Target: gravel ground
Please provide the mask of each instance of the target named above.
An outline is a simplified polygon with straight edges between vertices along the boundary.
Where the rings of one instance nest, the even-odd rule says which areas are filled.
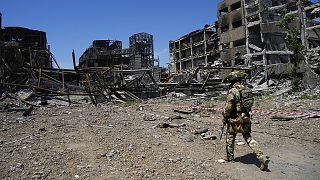
[[[184,113],[175,112],[172,106],[185,105],[190,105],[192,101],[184,99],[154,99],[148,101],[123,105],[110,103],[106,104],[101,104],[96,107],[90,104],[79,104],[68,107],[60,106],[35,108],[31,116],[21,116],[21,112],[0,112],[0,179],[318,179],[320,175],[319,151],[320,145],[319,118],[308,118],[302,117],[287,121],[272,121],[269,116],[253,114],[252,135],[258,142],[263,150],[270,158],[270,172],[262,172],[259,168],[259,163],[255,158],[251,150],[244,142],[241,136],[237,136],[235,149],[236,163],[220,163],[216,161],[225,157],[225,141],[217,138],[221,123],[221,113],[205,110],[192,112],[184,110]],[[320,99],[301,99],[294,97],[271,97],[258,98],[254,107],[256,109],[271,111],[300,112],[320,112]],[[224,102],[220,100],[204,101],[204,106],[215,107],[222,107]],[[194,132],[208,128],[208,132],[200,134]],[[165,125],[178,126],[165,128]]]

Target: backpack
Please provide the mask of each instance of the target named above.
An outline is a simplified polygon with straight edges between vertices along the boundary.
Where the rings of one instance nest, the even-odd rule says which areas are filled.
[[[241,87],[240,94],[240,102],[241,110],[244,111],[250,111],[254,103],[254,100],[252,91],[249,87],[245,86],[242,89]]]

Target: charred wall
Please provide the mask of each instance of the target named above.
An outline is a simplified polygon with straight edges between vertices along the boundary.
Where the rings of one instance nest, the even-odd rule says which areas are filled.
[[[129,65],[129,59],[128,54],[129,54],[128,50],[124,49],[122,49],[122,41],[114,40],[95,40],[92,42],[92,46],[87,49],[81,56],[79,60],[79,67],[83,68],[94,67],[110,67],[116,65]]]
[[[131,54],[130,55],[130,67],[133,69],[150,68],[155,66],[154,49],[153,41],[153,37],[151,34],[145,33],[138,33],[133,35],[129,38],[130,50]]]
[[[287,32],[278,25],[282,18],[281,11],[286,10],[288,15],[291,14],[294,16],[294,20],[290,23],[290,27],[300,30],[301,34],[301,40],[304,45],[306,50],[313,48],[318,47],[320,38],[319,25],[320,23],[316,21],[319,16],[319,3],[315,4],[309,1],[302,1],[284,0],[280,1],[268,0],[226,0],[220,3],[219,3],[217,12],[218,20],[218,33],[220,37],[220,43],[219,48],[221,56],[221,60],[225,66],[251,66],[255,65],[268,66],[272,65],[285,64],[289,63],[292,52],[290,52],[286,42]]]
[[[47,48],[47,40],[45,32],[21,27],[5,27],[1,29],[2,42],[1,49],[1,53],[2,63],[6,64],[7,68],[18,69],[23,66],[39,67],[46,68],[51,68],[52,66],[51,57],[50,53]]]

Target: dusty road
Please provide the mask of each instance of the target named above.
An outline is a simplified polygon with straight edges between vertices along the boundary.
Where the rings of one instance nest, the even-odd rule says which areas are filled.
[[[269,116],[253,115],[253,136],[259,143],[261,147],[271,159],[270,166],[270,172],[262,172],[259,168],[259,163],[252,154],[250,149],[244,142],[240,134],[237,139],[235,151],[236,163],[220,163],[216,160],[223,158],[225,154],[225,142],[214,138],[205,140],[205,136],[218,135],[221,119],[220,112],[204,111],[199,111],[188,114],[174,112],[172,107],[163,105],[190,105],[191,101],[179,100],[151,100],[147,102],[133,104],[129,106],[110,104],[102,104],[97,107],[88,104],[74,105],[70,107],[43,107],[35,109],[32,116],[22,117],[21,113],[5,112],[0,112],[0,179],[319,179],[320,175],[319,151],[320,145],[320,118],[299,118],[288,121],[272,121]],[[320,111],[320,100],[280,98],[264,98],[256,101],[255,108],[264,110],[298,112]],[[210,101],[203,104],[209,106],[222,107],[223,101]],[[182,127],[160,128],[159,124],[164,122],[178,125]],[[208,132],[201,135],[193,132],[208,128]],[[143,108],[139,108],[142,104]]]

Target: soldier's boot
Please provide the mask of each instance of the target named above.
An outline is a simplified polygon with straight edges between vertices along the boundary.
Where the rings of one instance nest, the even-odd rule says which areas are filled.
[[[234,159],[234,157],[232,156],[228,156],[228,154],[224,160],[227,162],[231,162],[231,163],[235,162]]]
[[[260,163],[261,161],[260,169],[263,171],[268,171],[269,169],[268,170],[268,165],[270,161],[268,157],[267,159],[267,157],[263,155],[263,156],[259,158]]]

